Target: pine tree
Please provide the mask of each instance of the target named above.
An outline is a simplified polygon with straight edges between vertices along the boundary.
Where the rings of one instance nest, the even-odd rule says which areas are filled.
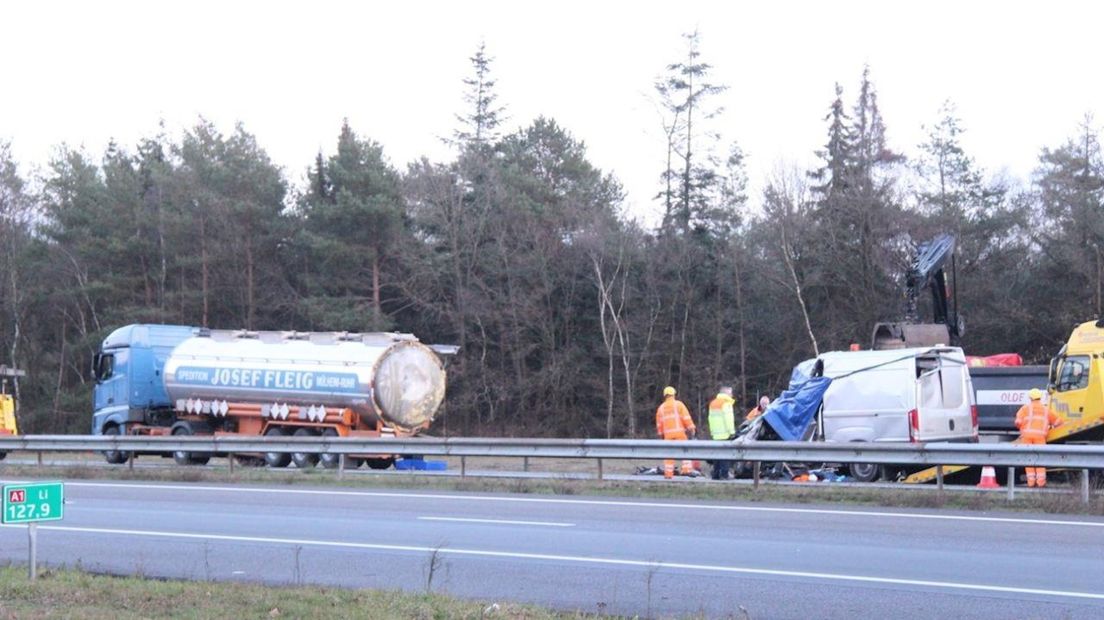
[[[497,81],[491,77],[491,65],[494,59],[486,53],[486,42],[481,42],[475,54],[470,59],[474,74],[462,81],[468,89],[463,98],[470,108],[466,113],[456,115],[457,120],[461,122],[461,128],[454,132],[454,141],[463,146],[477,149],[484,149],[493,144],[500,138],[499,128],[504,121],[504,107],[497,105],[497,94],[493,91]]]
[[[708,122],[722,112],[724,108],[710,107],[711,97],[727,90],[727,86],[713,83],[710,79],[712,65],[701,60],[700,34],[696,31],[682,35],[687,44],[686,61],[668,64],[664,76],[656,82],[655,89],[668,116],[664,123],[668,139],[667,166],[661,177],[664,188],[658,196],[663,199],[665,205],[664,226],[673,225],[675,229],[686,233],[690,228],[692,221],[707,207],[718,182],[717,162],[710,151],[718,136],[707,129]]]

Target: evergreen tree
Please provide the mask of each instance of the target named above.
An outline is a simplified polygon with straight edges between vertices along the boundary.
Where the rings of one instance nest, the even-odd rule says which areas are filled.
[[[305,276],[307,293],[300,305],[313,328],[364,331],[389,329],[393,324],[384,309],[385,264],[394,262],[392,252],[403,231],[403,209],[398,175],[388,164],[378,143],[359,138],[345,120],[338,137],[336,153],[324,162],[319,155],[310,174],[310,189],[301,202],[301,211],[306,223],[302,236],[312,256],[312,266]]]
[[[726,91],[728,86],[712,83],[710,75],[713,66],[701,59],[700,34],[696,31],[682,35],[687,45],[686,60],[667,65],[665,75],[656,82],[655,89],[668,116],[665,122],[668,138],[668,165],[661,177],[664,187],[659,195],[665,203],[664,224],[686,233],[701,212],[707,208],[718,181],[717,163],[711,150],[718,135],[708,129],[708,122],[722,112],[723,108],[711,106],[712,97]]]
[[[468,89],[463,98],[470,108],[466,113],[456,115],[457,120],[461,123],[461,127],[454,132],[454,141],[466,147],[482,149],[496,142],[500,136],[499,129],[504,120],[503,115],[505,108],[497,104],[497,95],[494,91],[496,80],[491,77],[491,65],[494,59],[486,53],[486,42],[481,42],[475,54],[470,59],[474,74],[462,81]]]

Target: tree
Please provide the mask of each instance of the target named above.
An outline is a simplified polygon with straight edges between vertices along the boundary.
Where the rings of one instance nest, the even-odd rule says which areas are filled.
[[[667,169],[660,176],[665,188],[659,195],[665,202],[664,224],[686,232],[699,212],[705,209],[717,181],[715,161],[709,148],[716,140],[716,134],[701,127],[722,112],[722,108],[710,107],[711,97],[727,90],[727,86],[710,82],[711,65],[701,60],[700,34],[696,31],[682,35],[687,44],[686,61],[668,64],[665,75],[656,81],[655,88],[667,117],[664,123],[668,141]],[[674,167],[676,156],[680,164],[679,168]],[[677,190],[671,186],[677,183]]]
[[[319,154],[310,176],[310,189],[301,199],[301,214],[304,219],[303,242],[309,249],[312,267],[303,274],[306,291],[303,302],[309,323],[326,329],[361,331],[390,329],[392,323],[383,310],[382,272],[403,232],[403,209],[399,175],[388,164],[378,143],[358,137],[345,121],[339,134],[336,153],[324,162]]]
[[[470,108],[466,113],[456,115],[457,120],[461,123],[461,127],[454,132],[454,141],[466,147],[482,149],[496,142],[500,138],[499,129],[504,119],[502,115],[505,109],[497,104],[497,95],[494,91],[496,81],[491,76],[491,65],[494,59],[486,53],[486,42],[481,42],[475,54],[470,59],[474,74],[462,81],[468,89],[463,98]]]
[[[1082,290],[1090,302],[1080,307],[1074,305],[1067,311],[1077,317],[1102,316],[1104,277],[1104,167],[1098,131],[1092,124],[1093,119],[1087,115],[1079,127],[1079,134],[1057,149],[1043,149],[1036,177],[1043,217],[1034,227],[1034,237],[1046,256],[1048,283],[1059,286],[1069,294]]]
[[[815,287],[808,291],[812,315],[822,313],[828,318],[825,339],[833,346],[841,347],[855,341],[884,314],[897,312],[887,301],[896,298],[892,274],[894,267],[906,262],[899,256],[900,244],[895,242],[900,233],[897,223],[903,215],[895,193],[895,166],[904,159],[889,149],[886,143],[885,126],[878,107],[876,91],[870,79],[869,68],[864,68],[858,96],[850,117],[845,113],[841,89],[837,84],[835,98],[826,117],[828,124],[828,140],[824,149],[817,152],[824,163],[809,175],[816,184],[812,188],[815,199],[816,235],[822,241],[814,248],[818,255],[812,262],[817,270],[809,276]]]

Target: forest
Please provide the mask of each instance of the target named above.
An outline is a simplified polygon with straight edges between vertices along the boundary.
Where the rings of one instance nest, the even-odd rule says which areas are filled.
[[[127,323],[151,322],[252,330],[403,331],[429,342],[461,346],[449,364],[448,402],[432,434],[485,436],[650,437],[662,387],[672,384],[697,418],[722,384],[734,385],[738,409],[784,388],[793,365],[820,352],[868,344],[875,321],[900,318],[904,310],[903,277],[919,243],[943,232],[957,237],[956,303],[965,320],[964,347],[968,354],[1019,353],[1029,362],[1043,362],[1055,353],[1075,323],[1101,316],[1104,275],[1104,161],[1092,117],[1070,119],[1068,140],[1042,148],[1030,180],[1009,179],[982,169],[961,144],[968,125],[950,101],[933,114],[921,145],[889,145],[872,72],[862,66],[858,92],[826,93],[817,166],[776,170],[750,196],[745,158],[716,100],[727,87],[715,81],[696,34],[689,34],[684,55],[658,70],[651,92],[663,112],[664,168],[655,171],[658,224],[645,224],[628,209],[618,179],[589,162],[583,140],[551,118],[534,118],[507,132],[507,103],[496,98],[494,60],[483,45],[475,49],[469,75],[456,78],[465,95],[447,161],[392,162],[383,146],[347,123],[337,128],[331,154],[317,153],[309,170],[287,171],[275,165],[244,123],[227,133],[202,118],[177,136],[157,128],[137,144],[109,144],[101,154],[60,145],[51,163],[32,175],[0,141],[0,361],[28,372],[9,386],[18,400],[23,433],[89,433],[91,418],[90,359],[107,333]]]

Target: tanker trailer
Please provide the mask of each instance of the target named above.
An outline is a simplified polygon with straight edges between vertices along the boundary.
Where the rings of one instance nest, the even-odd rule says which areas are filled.
[[[94,360],[94,435],[231,435],[376,437],[414,435],[430,426],[444,398],[446,374],[439,354],[455,353],[455,347],[423,345],[414,335],[394,333],[301,332],[266,332],[219,330],[167,325],[127,325],[109,334]],[[320,460],[329,469],[338,465],[337,455],[267,453],[262,460],[271,467],[286,467],[292,460],[299,468],[311,468]],[[363,460],[376,469],[390,467],[393,455],[356,455],[346,464],[356,467]],[[204,464],[210,457],[205,454],[176,452],[172,455],[179,464]],[[131,455],[111,450],[104,455],[110,463],[124,463]]]

